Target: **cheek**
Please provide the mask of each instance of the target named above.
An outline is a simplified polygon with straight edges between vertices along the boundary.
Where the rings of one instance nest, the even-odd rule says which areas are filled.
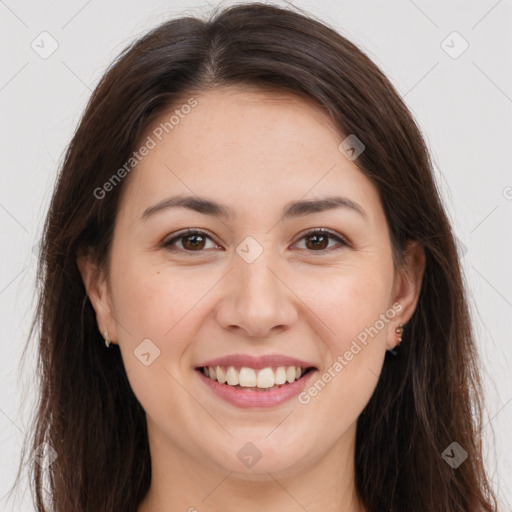
[[[192,326],[187,320],[187,312],[198,299],[193,300],[196,294],[189,292],[182,279],[142,261],[118,261],[116,267],[112,266],[113,299],[117,324],[118,340],[125,369],[131,388],[144,409],[151,417],[156,418],[164,411],[170,415],[178,415],[183,413],[180,408],[180,400],[184,399],[182,387],[177,382],[181,380],[181,371],[179,366],[183,361],[182,354],[187,351],[190,340],[193,336]]]
[[[395,313],[389,304],[393,273],[392,261],[383,259],[379,262],[355,266],[331,273],[327,279],[321,281],[313,280],[314,285],[309,288],[308,302],[321,322],[317,322],[318,326],[322,325],[322,341],[325,351],[324,368],[325,380],[329,382],[324,398],[328,402],[345,404],[344,414],[352,410],[346,417],[356,417],[370,398],[378,379],[384,358],[386,347],[385,343],[390,321]],[[306,289],[306,281],[302,285]]]
[[[324,325],[323,331],[330,341],[330,348],[337,351],[346,350],[347,345],[367,328],[374,325],[389,308],[389,303],[392,284],[392,263],[384,262],[373,264],[361,264],[348,266],[312,277],[305,274],[300,277],[299,284],[302,296]],[[379,326],[385,336],[385,330],[379,321]]]
[[[160,367],[160,372],[169,366],[169,362],[176,365],[180,360],[180,354],[185,350],[189,337],[183,331],[186,326],[186,315],[194,294],[175,276],[171,276],[169,272],[142,260],[134,259],[117,260],[112,266],[112,276],[113,300],[117,325],[118,340],[127,372],[134,370],[136,374]]]
[[[182,272],[160,262],[155,264],[156,258],[151,255],[141,254],[127,258],[122,256],[123,251],[119,250],[112,260],[112,278],[113,299],[117,320],[127,327],[125,331],[121,330],[120,336],[126,339],[127,331],[134,342],[141,337],[154,337],[161,340],[170,336],[170,331],[193,305],[194,299],[199,300],[200,292],[197,286],[199,282],[193,277],[192,273]],[[133,247],[124,254],[134,253]]]

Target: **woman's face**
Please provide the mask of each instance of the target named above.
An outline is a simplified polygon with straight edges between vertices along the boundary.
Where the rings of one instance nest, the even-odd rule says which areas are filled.
[[[387,349],[393,349],[398,338],[394,328],[412,316],[420,281],[394,273],[389,231],[376,188],[357,167],[352,154],[338,149],[343,139],[331,125],[327,117],[313,105],[295,97],[233,88],[219,88],[187,99],[157,119],[142,141],[149,149],[128,178],[117,216],[110,256],[110,275],[95,291],[88,287],[101,330],[108,328],[110,339],[119,345],[130,384],[146,412],[152,448],[180,454],[206,468],[234,472],[245,478],[262,478],[268,473],[283,475],[306,468],[337,452],[352,453],[356,421],[375,389]],[[232,384],[211,380],[199,368],[210,365],[215,376]],[[293,366],[312,368],[296,382]],[[216,209],[202,201],[220,204]],[[316,232],[326,228],[332,235]],[[197,233],[184,235],[186,228]]]

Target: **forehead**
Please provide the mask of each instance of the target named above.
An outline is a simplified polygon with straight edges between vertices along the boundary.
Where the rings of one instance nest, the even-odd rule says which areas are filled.
[[[156,118],[143,138],[151,137],[156,144],[135,168],[127,194],[130,204],[140,212],[152,203],[178,193],[215,197],[220,203],[231,204],[253,208],[259,204],[268,208],[274,203],[279,207],[291,200],[311,198],[342,193],[360,201],[377,199],[374,187],[353,162],[349,161],[338,148],[344,136],[335,129],[327,114],[311,100],[280,92],[223,87],[183,98]],[[194,107],[188,109],[182,106],[195,103]]]

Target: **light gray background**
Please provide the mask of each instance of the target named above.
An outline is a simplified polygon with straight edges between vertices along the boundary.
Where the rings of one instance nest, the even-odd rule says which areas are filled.
[[[487,406],[485,414],[486,458],[497,491],[512,502],[512,395],[510,318],[512,311],[512,275],[510,271],[512,200],[511,146],[512,124],[512,0],[451,1],[401,0],[387,1],[326,0],[314,2],[298,1],[293,3],[328,22],[367,52],[401,93],[425,135],[435,163],[437,180],[459,240],[465,275],[470,290],[479,350],[483,361]],[[107,65],[132,39],[167,18],[184,13],[201,14],[210,11],[209,4],[189,1],[135,0],[109,0],[36,1],[0,0],[0,37],[3,51],[0,75],[1,134],[2,148],[0,199],[0,318],[1,324],[0,369],[0,510],[32,510],[25,479],[20,486],[20,503],[3,498],[12,484],[34,397],[35,350],[31,351],[24,373],[18,367],[34,306],[35,257],[32,250],[39,239],[59,163],[90,95]],[[40,53],[51,49],[51,38],[39,35],[46,30],[58,44],[56,51],[45,60],[31,48],[32,43]],[[456,31],[470,46],[459,56],[465,42],[451,32]]]

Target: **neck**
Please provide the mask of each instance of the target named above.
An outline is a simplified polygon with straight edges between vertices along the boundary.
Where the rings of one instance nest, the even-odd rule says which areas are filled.
[[[137,512],[165,512],[169,510],[180,510],[190,512],[224,512],[228,503],[230,509],[239,509],[245,512],[259,512],[266,509],[293,512],[301,509],[310,512],[365,512],[355,493],[354,463],[355,423],[344,437],[325,454],[307,464],[299,462],[295,466],[284,471],[261,471],[248,474],[243,474],[213,465],[204,460],[195,460],[179,448],[159,442],[150,433],[150,442],[152,465],[152,480],[150,488]]]

